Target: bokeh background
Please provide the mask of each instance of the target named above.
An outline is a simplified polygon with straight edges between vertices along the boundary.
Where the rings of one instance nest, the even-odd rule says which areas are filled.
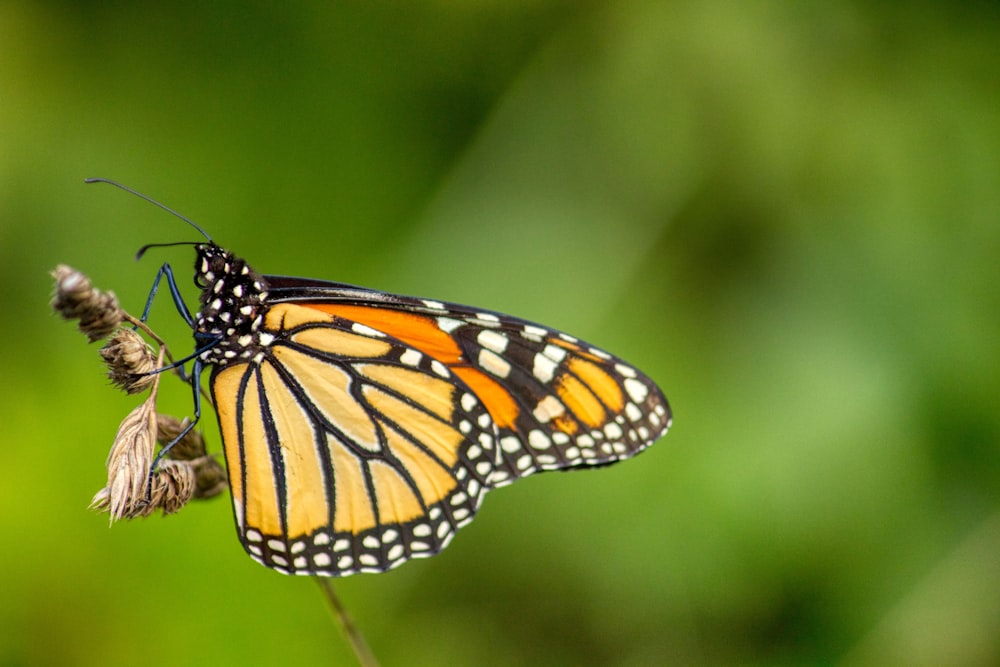
[[[119,421],[137,402],[108,388],[95,346],[48,312],[49,270],[60,261],[78,267],[138,312],[160,261],[174,264],[189,297],[190,248],[160,249],[135,263],[133,253],[144,243],[198,240],[186,225],[120,190],[81,183],[88,175],[119,179],[192,217],[262,271],[326,278],[502,310],[559,327],[621,354],[661,382],[676,412],[672,433],[640,458],[602,471],[540,475],[489,496],[478,518],[437,558],[334,582],[385,665],[885,665],[980,665],[1000,663],[1000,369],[997,356],[1000,325],[1000,6],[991,2],[575,2],[570,0],[382,3],[173,2],[156,4],[8,1],[0,3],[0,285],[3,291],[0,404],[0,665],[352,664],[313,581],[274,574],[247,559],[236,540],[227,497],[186,507],[179,515],[113,526],[85,507],[104,479],[103,462]],[[177,351],[189,349],[190,335],[164,297],[151,320]],[[163,399],[174,414],[190,414],[189,393],[168,382]],[[220,447],[212,417],[204,423],[211,448]]]

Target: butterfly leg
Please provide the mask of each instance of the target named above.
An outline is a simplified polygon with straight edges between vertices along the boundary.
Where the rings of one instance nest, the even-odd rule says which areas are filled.
[[[219,341],[213,340],[206,346],[198,350],[193,354],[169,365],[158,369],[152,372],[158,373],[175,368],[179,370],[182,380],[189,383],[193,389],[194,418],[181,432],[178,436],[165,445],[155,457],[149,471],[150,482],[160,462],[173,446],[187,435],[196,425],[200,421],[201,411],[200,376],[203,369],[203,364],[198,355]],[[179,313],[188,325],[194,328],[194,320],[181,295],[176,283],[171,266],[165,262],[157,273],[150,291],[140,319],[144,322],[147,320],[151,306],[159,288],[161,280],[165,277],[175,305]],[[184,372],[183,364],[193,359],[192,370],[190,375]]]
[[[194,324],[194,320],[181,295],[176,283],[171,266],[167,263],[164,263],[157,273],[150,291],[140,319],[144,322],[146,321],[154,299],[157,293],[161,279],[165,277],[175,305],[178,311],[187,324],[193,328]]]
[[[161,280],[165,277],[171,293],[172,299],[178,312],[190,327],[195,328],[194,320],[177,286],[173,273],[172,268],[168,263],[164,263],[157,273],[145,304],[140,320],[146,322],[154,299],[158,291]],[[178,368],[181,379],[186,382],[190,382],[191,378],[184,370],[183,365],[218,343],[220,339],[210,339],[199,341],[204,343],[192,354],[167,366],[158,369],[152,372],[157,373]]]
[[[150,480],[157,469],[160,462],[167,453],[195,427],[200,420],[202,404],[200,390],[200,376],[203,369],[203,362],[199,359],[195,358],[192,367],[192,373],[189,379],[193,389],[194,417],[190,423],[182,430],[178,436],[162,447],[162,448],[155,457],[149,471]]]

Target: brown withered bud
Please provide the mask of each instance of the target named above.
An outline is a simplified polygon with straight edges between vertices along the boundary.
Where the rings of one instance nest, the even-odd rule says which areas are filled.
[[[130,499],[119,518],[131,519],[150,516],[158,510],[162,510],[164,515],[176,513],[196,495],[196,478],[195,465],[187,461],[175,461],[166,459],[161,462],[157,471],[152,477],[148,498]],[[101,511],[110,511],[112,499],[110,488],[104,487],[94,497],[89,508]]]
[[[82,273],[65,265],[59,265],[51,273],[56,282],[56,290],[51,302],[52,308],[66,320],[79,320],[78,326],[81,331],[86,334],[91,342],[105,337],[112,333],[123,320],[123,313],[113,292],[103,292],[94,288],[89,278]]]
[[[225,470],[215,457],[206,455],[206,445],[201,432],[192,430],[170,448],[167,455],[170,459],[188,461],[192,464],[195,473],[196,485],[194,497],[200,499],[213,497],[221,493],[227,486]],[[157,414],[157,439],[161,446],[165,446],[174,441],[189,423],[188,419],[179,420],[172,416]]]
[[[99,352],[108,367],[108,376],[112,383],[130,395],[146,390],[153,385],[155,376],[151,373],[157,368],[157,358],[141,336],[131,329],[119,329]]]
[[[214,456],[205,456],[190,461],[194,468],[196,485],[194,497],[198,499],[207,499],[218,495],[223,492],[228,485],[225,469]]]
[[[202,433],[193,429],[186,433],[182,439],[173,444],[167,454],[171,458],[177,460],[192,460],[204,456],[206,452],[206,447]],[[157,414],[157,442],[164,447],[173,442],[190,423],[187,418],[180,420],[169,415]]]
[[[194,495],[196,485],[194,467],[189,461],[177,461],[165,459],[160,462],[157,472],[153,477],[149,503],[144,507],[141,516],[148,516],[158,509],[162,509],[164,515],[175,513],[188,503]]]
[[[186,424],[173,418],[153,413],[155,393],[149,399],[131,413],[122,423],[108,459],[108,485],[95,495],[90,505],[92,509],[109,512],[112,521],[147,517],[161,509],[165,515],[177,512],[193,498],[217,495],[225,486],[224,475],[220,464],[213,458],[202,454],[193,461],[165,458],[159,462],[157,470],[150,476],[155,438],[161,439],[169,434],[168,444]],[[199,435],[195,440],[204,453],[204,444]],[[173,454],[176,447],[168,451],[168,456]],[[183,438],[177,447],[189,439]],[[162,427],[167,433],[160,433]]]
[[[149,398],[136,408],[122,421],[107,460],[108,481],[107,486],[96,494],[91,503],[91,508],[109,512],[111,522],[140,515],[147,502],[149,487],[149,472],[152,464],[156,430],[154,393]]]

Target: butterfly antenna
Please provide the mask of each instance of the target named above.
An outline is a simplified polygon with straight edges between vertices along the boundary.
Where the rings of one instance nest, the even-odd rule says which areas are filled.
[[[160,208],[186,222],[194,228],[211,243],[213,242],[211,238],[200,226],[190,219],[156,200],[129,187],[115,181],[104,178],[85,178],[84,183],[106,183],[115,186],[144,200]]]

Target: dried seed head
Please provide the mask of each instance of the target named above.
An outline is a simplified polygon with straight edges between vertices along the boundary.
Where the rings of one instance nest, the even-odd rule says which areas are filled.
[[[78,328],[86,334],[91,342],[108,336],[123,320],[123,313],[114,294],[110,292],[103,292],[94,288],[89,279],[82,273],[65,265],[59,265],[51,273],[56,282],[56,289],[51,304],[54,310],[67,320],[79,319]]]
[[[191,430],[171,447],[167,455],[171,459],[190,462],[195,472],[196,485],[194,497],[200,499],[213,497],[221,493],[227,486],[225,470],[215,457],[206,455],[206,447],[202,432]],[[189,419],[179,420],[172,416],[157,414],[158,431],[157,440],[162,447],[172,443],[188,425]]]
[[[108,479],[107,486],[96,494],[91,504],[92,508],[109,512],[111,522],[140,515],[149,491],[149,472],[152,464],[156,429],[154,410],[155,392],[122,421],[107,460]]]
[[[206,447],[202,433],[193,429],[188,432],[169,449],[167,456],[176,460],[193,460],[206,455]],[[187,418],[180,420],[172,416],[157,414],[157,440],[160,445],[165,447],[174,441],[187,427],[190,422]]]
[[[109,511],[110,503],[110,490],[106,487],[102,487],[94,496],[88,508],[96,511],[103,512]]]
[[[167,459],[162,461],[157,472],[153,475],[150,487],[149,499],[144,498],[128,505],[125,512],[120,518],[131,519],[149,516],[161,509],[165,515],[177,512],[196,495],[197,487],[196,479],[197,475],[195,465],[186,461],[175,461]],[[109,511],[111,506],[111,491],[107,488],[103,488],[93,498],[89,508],[100,511]]]
[[[150,477],[154,439],[165,445],[170,443],[187,427],[188,421],[154,413],[156,389],[150,397],[123,421],[108,459],[108,485],[94,496],[89,508],[110,513],[112,522],[124,518],[129,519],[149,516],[161,509],[165,515],[177,512],[193,498],[208,498],[219,494],[227,485],[225,471],[216,458],[206,455],[204,441],[200,433],[189,432],[171,448],[159,463],[156,472]]]
[[[200,499],[210,498],[218,495],[224,491],[228,484],[225,469],[214,456],[205,456],[190,461],[194,468],[196,485],[194,497]]]
[[[175,513],[191,500],[194,495],[196,486],[196,477],[194,467],[190,462],[165,459],[160,464],[158,469],[153,478],[149,503],[143,509],[142,516],[148,516],[158,509],[162,509],[165,515]]]
[[[147,390],[154,382],[155,376],[151,373],[158,368],[157,358],[141,336],[131,329],[119,329],[99,352],[108,367],[108,376],[114,385],[131,394]]]

